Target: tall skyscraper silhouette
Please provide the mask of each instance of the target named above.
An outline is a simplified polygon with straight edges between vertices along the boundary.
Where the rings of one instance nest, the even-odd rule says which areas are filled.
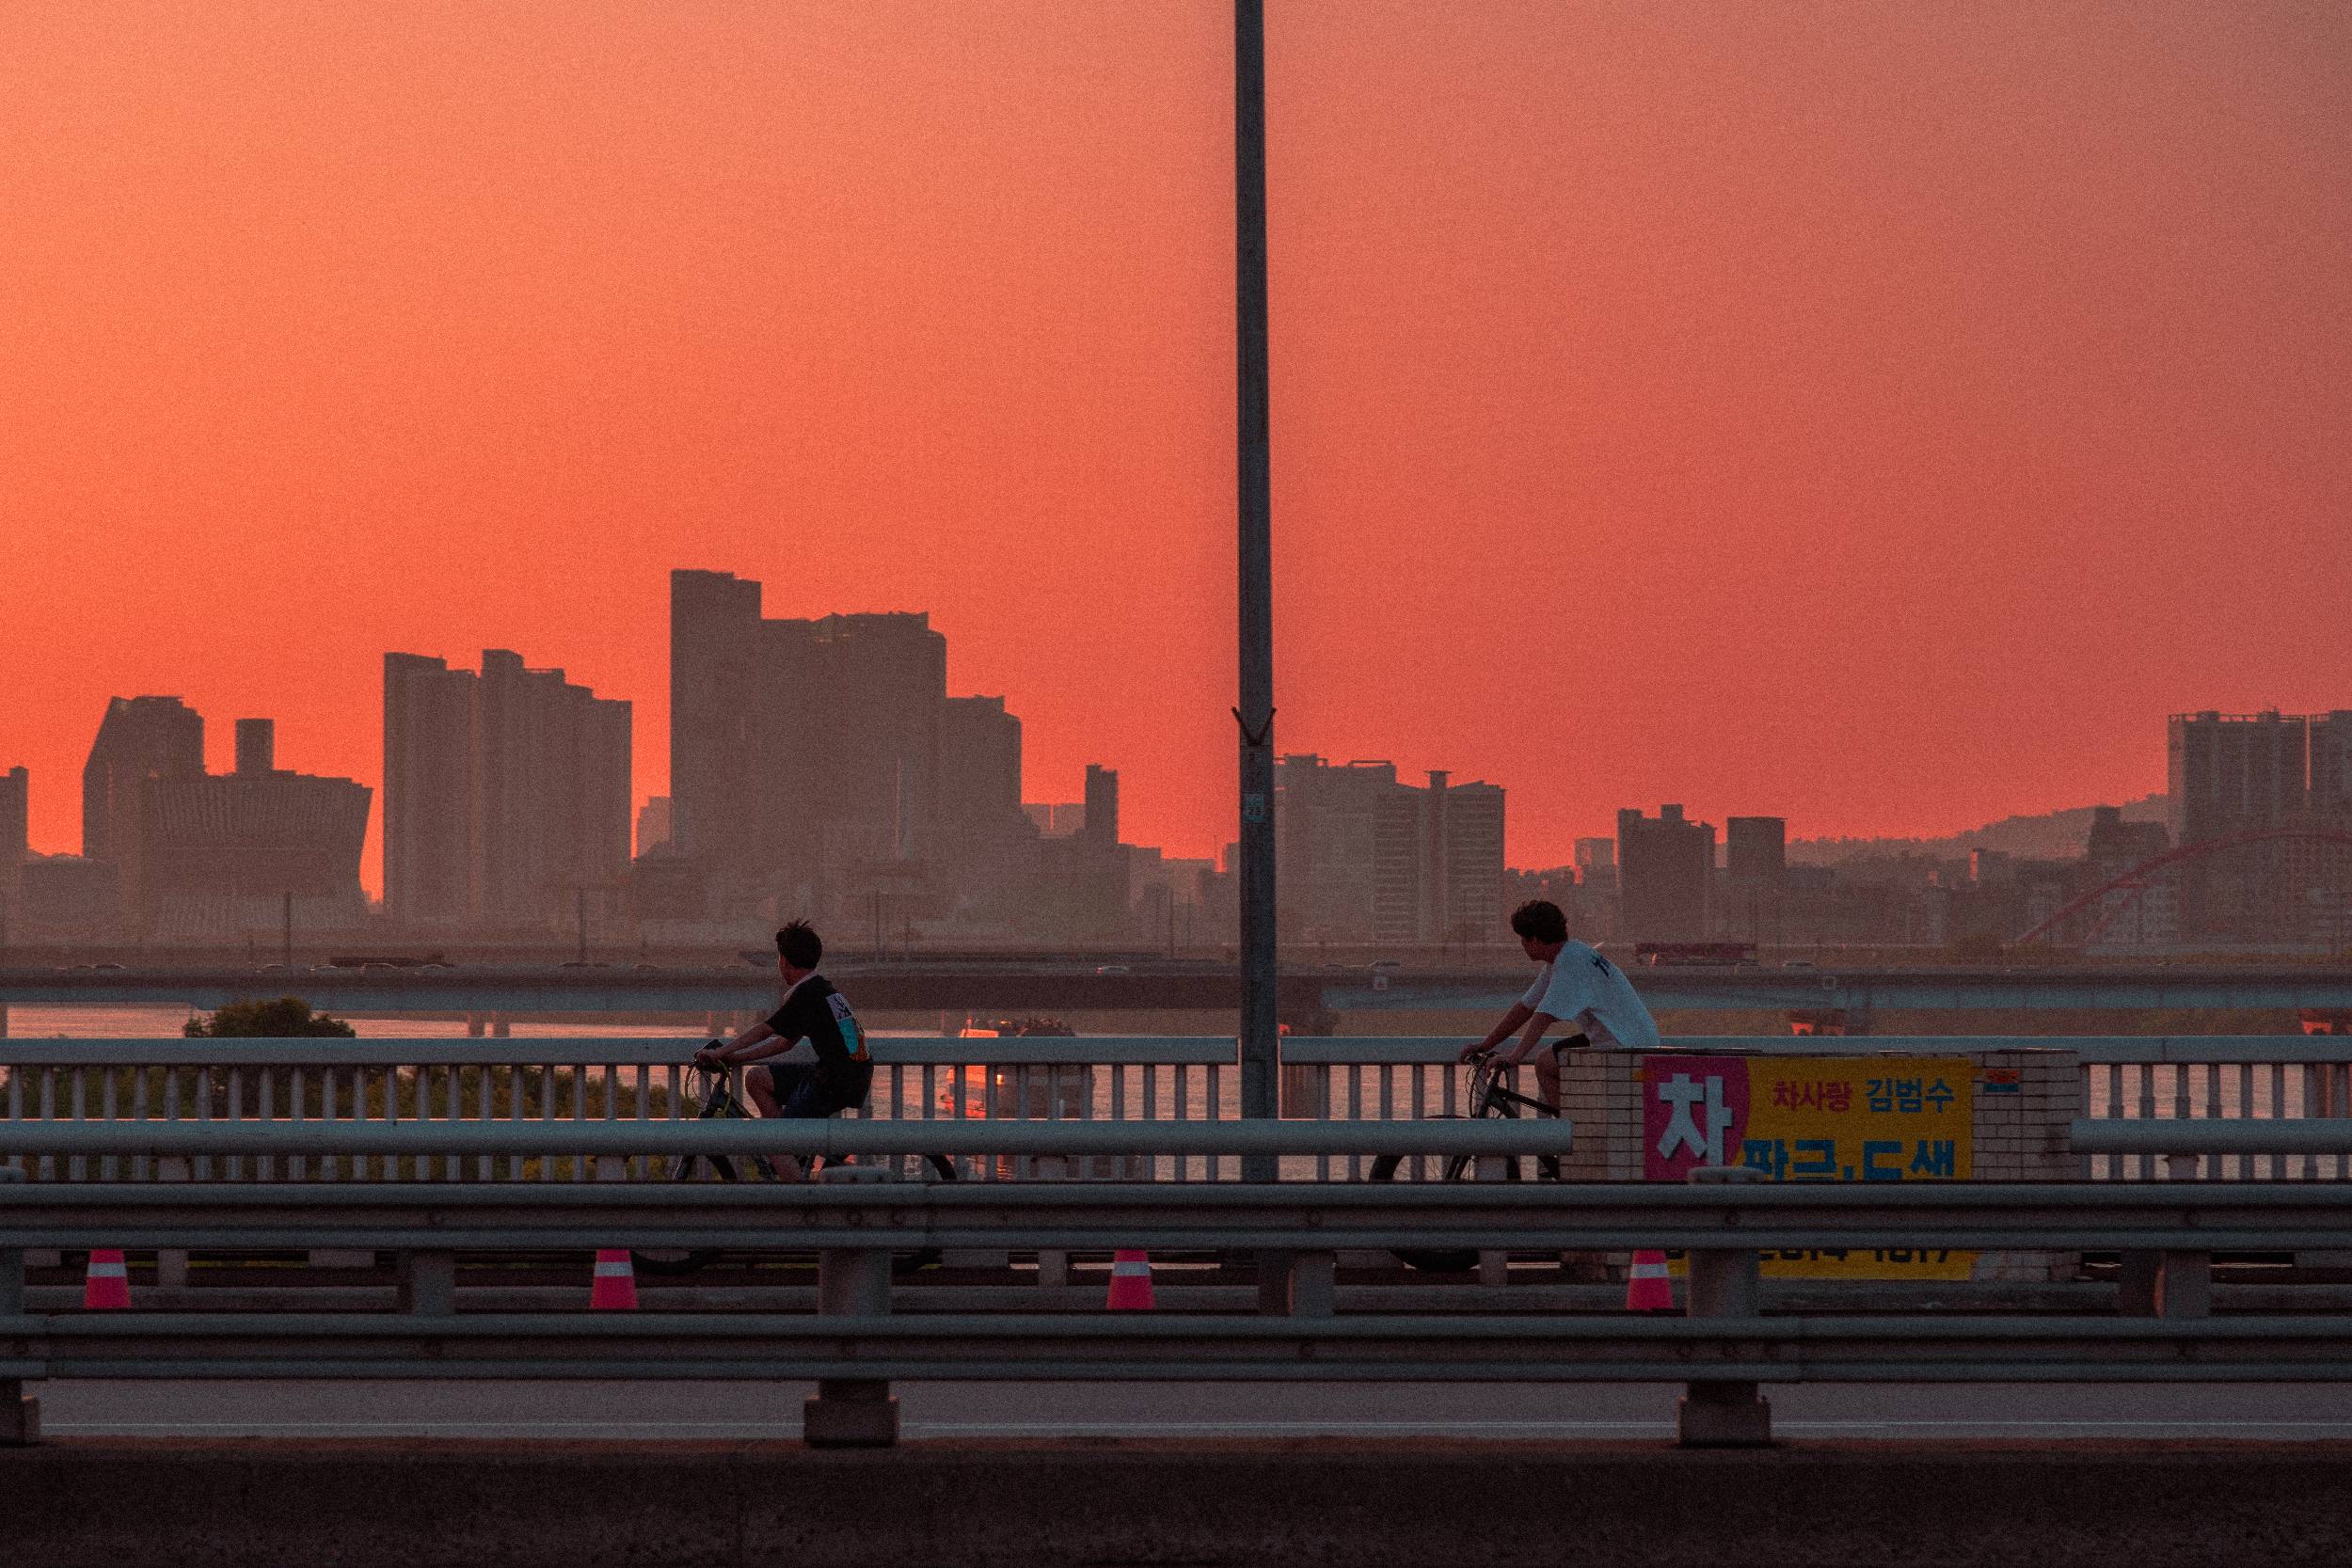
[[[395,653],[386,655],[385,750],[387,907],[392,919],[410,925],[456,924],[517,929],[568,925],[583,893],[601,910],[619,907],[629,859],[631,824],[631,705],[566,680],[563,670],[533,670],[514,651],[485,649],[479,673],[451,669],[439,658]]]
[[[672,784],[674,844],[705,867],[716,914],[749,914],[771,900],[778,912],[827,912],[829,906],[855,908],[877,887],[898,888],[942,854],[940,785],[946,704],[946,642],[922,613],[838,614],[811,619],[763,619],[760,584],[723,573],[679,569],[672,574]]]
[[[83,780],[83,856],[116,865],[125,904],[135,911],[142,903],[145,878],[142,816],[148,790],[162,780],[201,777],[204,771],[203,720],[176,696],[142,696],[111,699],[85,766]]]
[[[238,770],[215,776],[204,769],[202,718],[175,696],[142,696],[111,700],[84,772],[84,856],[115,868],[123,910],[146,937],[215,942],[278,927],[287,898],[294,900],[304,928],[346,928],[359,924],[368,912],[358,874],[373,791],[352,780],[299,774],[276,768],[271,721],[238,721]]]
[[[1432,770],[1425,787],[1405,784],[1390,761],[1333,763],[1312,753],[1281,756],[1277,765],[1278,888],[1285,940],[1398,942],[1497,940],[1502,919],[1504,790],[1481,782],[1455,785],[1446,770]]]
[[[1646,817],[1640,810],[1619,810],[1616,852],[1624,932],[1634,941],[1699,941],[1709,936],[1716,836],[1713,825],[1688,819],[1680,804],[1662,804],[1657,818]]]
[[[2310,720],[2273,710],[2250,715],[2227,715],[2213,711],[2170,716],[2168,721],[2168,823],[2176,845],[2188,846],[2300,823],[2308,808]],[[2183,935],[2221,940],[2288,940],[2301,937],[2311,915],[2291,870],[2300,858],[2284,841],[2248,844],[2185,863],[2181,868]]]
[[[23,865],[29,853],[29,773],[25,767],[17,766],[0,774],[0,895],[13,903],[21,894]]]

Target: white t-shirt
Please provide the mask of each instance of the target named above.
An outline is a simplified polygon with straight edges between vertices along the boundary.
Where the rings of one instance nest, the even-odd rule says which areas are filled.
[[[1587,1035],[1595,1046],[1643,1049],[1658,1047],[1661,1039],[1654,1020],[1623,973],[1591,946],[1570,939],[1551,963],[1546,965],[1522,998],[1523,1005]]]

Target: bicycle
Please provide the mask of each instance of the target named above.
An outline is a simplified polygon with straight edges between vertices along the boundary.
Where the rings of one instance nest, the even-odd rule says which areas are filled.
[[[764,1159],[755,1156],[744,1159],[723,1155],[651,1156],[647,1172],[654,1180],[734,1182],[742,1179],[742,1167],[748,1167],[755,1180],[777,1180]],[[726,1072],[695,1064],[695,1071],[701,1075],[700,1090],[688,1093],[689,1103],[700,1101],[693,1120],[722,1117],[751,1119],[756,1115],[737,1094]],[[693,1274],[721,1257],[722,1248],[632,1248],[632,1266],[650,1276],[672,1277]],[[942,1254],[934,1247],[894,1257],[894,1271],[911,1271],[937,1265]],[[952,1161],[942,1154],[921,1156],[931,1178],[950,1182],[960,1176]],[[810,1180],[826,1165],[822,1156],[808,1160]]]
[[[1549,1118],[1560,1118],[1560,1109],[1539,1097],[1526,1095],[1507,1086],[1515,1069],[1487,1056],[1473,1070],[1467,1101],[1469,1108],[1461,1117],[1442,1116],[1430,1119],[1483,1119],[1496,1117],[1516,1118],[1528,1114]],[[1558,1181],[1564,1179],[1558,1155],[1513,1156],[1479,1156],[1457,1154],[1447,1159],[1441,1179],[1450,1181],[1484,1180],[1480,1161],[1498,1162],[1502,1180],[1526,1180],[1521,1160],[1534,1159],[1535,1179]],[[1478,1255],[1474,1249],[1396,1249],[1395,1256],[1409,1268],[1433,1272],[1465,1272],[1476,1267]],[[1420,1157],[1391,1154],[1378,1156],[1368,1170],[1368,1180],[1393,1181],[1407,1160]],[[1552,1047],[1556,1056],[1576,1042],[1565,1041]]]

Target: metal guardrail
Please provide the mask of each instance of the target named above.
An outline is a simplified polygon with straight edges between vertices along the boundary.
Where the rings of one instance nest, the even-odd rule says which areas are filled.
[[[443,1066],[674,1066],[681,1064],[699,1041],[684,1036],[585,1036],[558,1038],[192,1039],[176,1037],[107,1039],[0,1037],[0,1068],[169,1066],[388,1067]],[[1660,1050],[1711,1054],[1820,1055],[1940,1054],[1984,1050],[2061,1050],[2095,1066],[2352,1063],[2352,1036],[1677,1036],[1664,1040]],[[881,1069],[1001,1064],[1019,1066],[1230,1066],[1237,1060],[1235,1042],[1229,1037],[1079,1036],[1075,1037],[915,1037],[882,1036],[867,1041]],[[1439,1066],[1453,1063],[1467,1036],[1288,1037],[1281,1043],[1288,1066]]]
[[[882,1181],[744,1186],[552,1185],[20,1183],[0,1189],[0,1247],[176,1246],[208,1249],[410,1248],[496,1251],[650,1245],[800,1250],[839,1247],[1202,1251],[1470,1247],[1518,1252],[1853,1248],[2280,1251],[2352,1245],[2352,1189],[2327,1184],[1907,1183],[1867,1185],[1558,1183],[980,1184]]]
[[[625,1120],[482,1120],[0,1121],[0,1156],[314,1156],[398,1159],[449,1156],[817,1155],[837,1160],[864,1156],[976,1155],[1041,1158],[1286,1155],[1557,1155],[1572,1146],[1572,1125],[1564,1118],[1350,1122],[1280,1120],[1167,1122],[1042,1121],[901,1121],[739,1118],[658,1122]]]
[[[642,1188],[33,1184],[0,1172],[0,1441],[32,1441],[39,1418],[23,1384],[60,1377],[815,1378],[804,1432],[812,1443],[876,1445],[896,1440],[890,1379],[1684,1381],[1683,1441],[1717,1447],[1770,1440],[1762,1384],[1807,1381],[2352,1381],[2352,1315],[2212,1317],[2206,1283],[2212,1249],[2352,1243],[2352,1195],[2311,1184],[2154,1187],[2103,1184],[1857,1187],[1559,1185],[921,1185],[866,1181],[694,1193]],[[1901,1245],[2102,1247],[2153,1259],[2151,1316],[1772,1316],[1760,1309],[1757,1248]],[[169,1244],[204,1246],[354,1245],[401,1252],[405,1310],[390,1312],[27,1312],[24,1299],[25,1247]],[[1261,1312],[891,1314],[891,1254],[922,1246],[1030,1243],[1079,1250],[1129,1246],[1254,1252],[1260,1259]],[[1335,1314],[1335,1253],[1351,1246],[1615,1247],[1629,1243],[1688,1248],[1686,1316]],[[470,1249],[573,1249],[634,1243],[818,1250],[818,1311],[804,1313],[457,1312],[454,1257]]]
[[[2074,1151],[2089,1154],[2226,1157],[2307,1155],[2352,1156],[2352,1119],[2326,1118],[2237,1120],[2161,1118],[2120,1120],[2087,1118],[2071,1123],[2070,1141]]]

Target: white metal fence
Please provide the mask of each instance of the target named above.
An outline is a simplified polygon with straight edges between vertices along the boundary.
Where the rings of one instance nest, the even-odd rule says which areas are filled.
[[[268,1041],[160,1039],[0,1041],[0,1117],[8,1119],[448,1121],[670,1120],[694,1114],[695,1075],[683,1061],[692,1042],[671,1037],[559,1039],[395,1039]],[[928,1121],[1102,1119],[1150,1122],[1225,1120],[1238,1117],[1238,1073],[1230,1038],[1150,1037],[877,1038],[871,1117]],[[2296,1119],[2352,1116],[2352,1037],[1683,1037],[1665,1048],[1701,1053],[1915,1055],[2019,1048],[2072,1050],[2083,1064],[2085,1114],[2094,1118]],[[1462,1114],[1468,1077],[1454,1037],[1291,1038],[1284,1040],[1284,1114],[1344,1121],[1421,1119]],[[451,1154],[396,1166],[388,1157],[252,1156],[207,1160],[183,1174],[200,1180],[588,1180],[596,1172],[584,1159]],[[2207,1155],[2190,1172],[2178,1158],[2105,1153],[2091,1158],[2090,1175],[2102,1179],[2345,1180],[2352,1162],[2328,1154]],[[1041,1164],[1030,1155],[957,1161],[965,1179],[988,1180],[1066,1175],[1185,1181],[1233,1178],[1239,1162],[1213,1156],[1096,1157]],[[151,1180],[161,1173],[151,1156],[20,1160],[35,1180]],[[1362,1180],[1369,1157],[1327,1155],[1286,1162],[1288,1179]],[[1406,1176],[1434,1174],[1424,1159],[1407,1163]]]

